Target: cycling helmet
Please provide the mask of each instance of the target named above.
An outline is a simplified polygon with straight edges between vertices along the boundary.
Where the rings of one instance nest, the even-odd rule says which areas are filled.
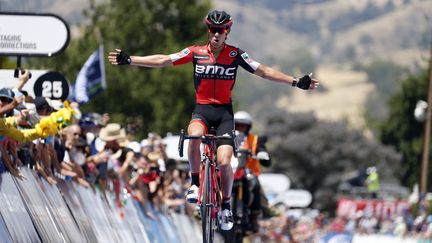
[[[213,26],[220,26],[224,27],[228,29],[232,26],[232,17],[227,13],[224,11],[214,10],[210,12],[209,12],[207,16],[206,17],[205,22],[208,27]]]
[[[243,124],[247,125],[252,126],[252,119],[251,115],[247,112],[243,111],[239,111],[234,114],[234,119],[235,123],[239,124]]]

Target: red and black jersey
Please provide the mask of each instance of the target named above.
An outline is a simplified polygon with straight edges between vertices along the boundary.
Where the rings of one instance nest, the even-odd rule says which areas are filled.
[[[196,94],[196,102],[199,104],[231,104],[231,92],[235,82],[237,71],[239,65],[253,74],[260,64],[249,57],[247,53],[240,49],[229,45],[225,45],[221,53],[217,59],[215,59],[208,45],[201,46],[190,46],[177,53],[169,55],[174,65],[180,65],[192,62],[194,67],[194,82]]]

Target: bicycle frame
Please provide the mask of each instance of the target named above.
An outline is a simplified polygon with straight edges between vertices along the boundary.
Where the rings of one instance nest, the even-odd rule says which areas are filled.
[[[203,243],[213,243],[214,232],[219,226],[219,220],[216,221],[222,200],[222,193],[220,189],[220,182],[218,173],[217,162],[215,155],[216,153],[216,141],[220,138],[227,138],[227,136],[219,136],[208,134],[201,136],[187,136],[184,134],[184,130],[181,130],[179,145],[179,153],[180,157],[183,157],[183,144],[185,139],[200,139],[204,146],[203,157],[201,161],[200,176],[200,184],[198,202],[197,202],[200,207],[203,233]],[[231,134],[229,138],[233,139],[233,134]]]

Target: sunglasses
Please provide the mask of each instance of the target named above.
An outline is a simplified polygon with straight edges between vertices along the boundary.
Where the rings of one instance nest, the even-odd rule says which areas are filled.
[[[0,101],[3,103],[11,103],[12,101],[12,100],[6,97],[0,97]]]
[[[228,29],[224,28],[222,28],[210,27],[208,30],[209,34],[210,33],[216,34],[214,33],[224,34],[228,33]]]

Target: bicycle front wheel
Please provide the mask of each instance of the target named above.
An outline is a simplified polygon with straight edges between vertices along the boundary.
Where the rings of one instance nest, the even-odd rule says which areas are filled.
[[[202,195],[201,208],[203,239],[203,243],[213,243],[215,227],[215,219],[212,213],[212,208],[213,206],[211,200],[212,191],[211,182],[211,177],[210,162],[206,160],[204,174]]]

